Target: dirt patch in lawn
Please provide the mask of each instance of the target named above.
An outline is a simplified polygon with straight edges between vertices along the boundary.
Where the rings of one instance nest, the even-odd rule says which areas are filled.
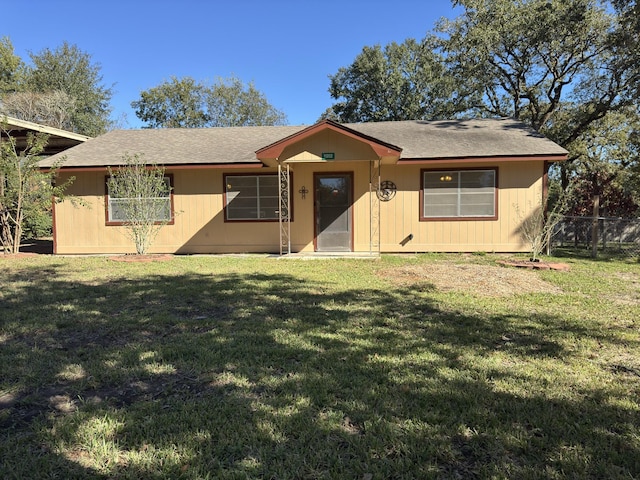
[[[382,273],[385,277],[400,285],[431,284],[439,291],[452,291],[463,292],[486,296],[507,296],[525,293],[546,293],[555,294],[562,293],[561,289],[539,278],[537,272],[506,267],[474,264],[455,264],[451,263],[441,264],[434,263],[423,265],[409,265],[386,270]]]
[[[616,294],[612,295],[612,300],[621,305],[636,305],[640,304],[640,275],[632,272],[619,272],[614,275],[625,283],[617,290]]]
[[[173,255],[165,254],[128,254],[125,255],[109,257],[109,260],[119,262],[137,263],[140,262],[146,263],[150,262],[167,261],[171,260],[173,257]]]
[[[39,254],[34,253],[20,252],[15,254],[11,253],[0,252],[0,259],[11,260],[27,258],[34,257],[38,256]]]

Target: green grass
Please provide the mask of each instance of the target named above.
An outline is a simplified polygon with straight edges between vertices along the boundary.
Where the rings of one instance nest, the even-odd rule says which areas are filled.
[[[398,269],[410,265],[427,268],[435,262],[495,265],[495,255],[386,256],[379,260],[283,261],[267,257],[180,257],[157,263],[116,263],[102,257],[82,258],[39,257],[0,259],[0,479],[44,478],[165,478],[169,479],[320,478],[384,479],[389,478],[640,478],[640,263],[615,259],[562,258],[571,264],[571,272],[526,272],[560,288],[562,292],[490,296],[473,289],[446,291],[429,282],[396,282]]]

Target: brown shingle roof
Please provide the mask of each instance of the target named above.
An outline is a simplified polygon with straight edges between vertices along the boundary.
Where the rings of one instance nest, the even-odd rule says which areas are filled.
[[[113,131],[77,146],[41,162],[42,167],[50,166],[64,156],[63,167],[95,167],[123,164],[123,154],[144,153],[144,157],[148,162],[164,165],[199,164],[257,164],[256,151],[306,128],[302,126],[263,126],[193,129],[154,129]],[[519,122],[508,119],[482,119],[478,120],[427,121],[409,121],[349,124],[344,125],[363,134],[402,148],[401,159],[462,158],[466,157],[566,155],[566,150]]]
[[[511,119],[477,119],[473,120],[417,121],[382,122],[347,125],[352,129],[402,147],[401,159],[423,159],[510,156],[567,155],[566,150],[521,122]]]
[[[275,127],[235,127],[223,128],[116,130],[91,140],[65,152],[63,167],[85,167],[110,166],[123,164],[123,154],[144,153],[144,157],[148,162],[162,165],[197,164],[259,163],[254,152],[262,146],[274,142],[283,137],[298,131],[300,127],[277,126]],[[61,157],[56,156],[41,162],[41,167],[48,167]]]

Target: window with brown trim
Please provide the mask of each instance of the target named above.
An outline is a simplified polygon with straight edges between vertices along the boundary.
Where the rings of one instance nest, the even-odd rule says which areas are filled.
[[[421,220],[439,219],[497,219],[497,169],[492,169],[434,170],[422,170]]]
[[[173,175],[165,175],[164,180],[168,187],[165,195],[155,198],[132,198],[116,197],[112,196],[109,190],[109,176],[106,177],[106,197],[105,201],[106,211],[106,221],[107,225],[121,225],[126,224],[129,220],[124,209],[122,207],[125,203],[134,202],[146,202],[153,207],[156,214],[156,223],[173,223]]]
[[[279,219],[279,183],[277,174],[241,175],[243,174],[233,175],[224,175],[225,191],[225,218],[229,221],[274,221]]]

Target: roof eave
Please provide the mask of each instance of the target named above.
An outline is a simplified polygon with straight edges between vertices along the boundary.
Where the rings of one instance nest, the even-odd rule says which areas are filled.
[[[192,170],[215,169],[246,169],[265,168],[264,164],[260,162],[254,162],[250,163],[220,163],[198,164],[194,163],[186,164],[162,164],[157,166],[166,170]],[[126,165],[120,164],[115,164],[111,165],[97,165],[60,167],[46,166],[39,167],[44,172],[54,169],[60,172],[88,172],[105,171],[111,168],[118,169]]]
[[[539,161],[554,162],[566,161],[569,154],[528,154],[524,155],[500,155],[478,156],[450,157],[436,157],[414,158],[399,158],[398,165],[407,164],[420,164],[443,163],[485,163],[490,161],[509,162]]]

